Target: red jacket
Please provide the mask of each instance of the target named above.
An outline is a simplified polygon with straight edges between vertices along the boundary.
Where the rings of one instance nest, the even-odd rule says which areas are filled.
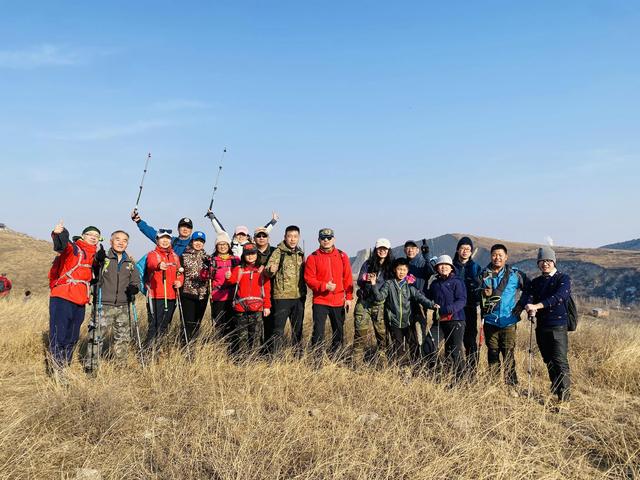
[[[164,272],[166,276],[166,298],[173,301],[176,297],[176,291],[173,285],[175,280],[180,280],[182,283],[182,275],[177,271],[180,267],[180,261],[178,256],[171,247],[164,249],[159,247],[148,253],[146,266],[149,278],[148,286],[149,296],[155,299],[164,298],[165,294],[163,279],[163,272],[160,268],[160,263],[164,261],[169,266]]]
[[[93,276],[92,266],[97,247],[89,244],[80,239],[73,243],[69,242],[65,245],[64,249],[55,261],[57,270],[54,275],[51,271],[50,274],[54,277],[50,279],[50,285],[51,289],[50,296],[55,297],[62,298],[78,305],[85,305],[89,303],[90,295],[90,282]]]
[[[233,269],[227,283],[237,285],[233,299],[233,307],[236,312],[256,312],[263,311],[264,308],[271,308],[270,294],[271,290],[270,285],[270,280],[260,272],[255,265],[248,265],[244,267],[238,265]]]
[[[345,253],[335,248],[329,252],[323,252],[320,248],[310,255],[307,260],[305,266],[304,278],[306,283],[313,292],[313,304],[326,305],[336,307],[344,306],[346,300],[352,300],[353,296],[353,280],[351,267],[349,259]],[[327,290],[326,285],[330,280],[337,285],[333,292]]]

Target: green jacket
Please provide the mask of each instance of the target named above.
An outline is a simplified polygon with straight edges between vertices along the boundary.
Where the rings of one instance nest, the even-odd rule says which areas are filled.
[[[294,299],[306,297],[306,285],[304,281],[304,254],[298,246],[293,251],[282,241],[271,255],[265,268],[265,273],[272,278],[271,289],[273,299]],[[271,273],[270,267],[274,265],[278,268],[275,274]]]
[[[398,328],[403,328],[411,326],[411,302],[413,301],[427,308],[432,308],[435,304],[414,286],[409,284],[405,281],[400,283],[394,279],[388,280],[380,287],[374,284],[372,290],[377,301],[385,301],[384,307],[385,315],[390,326]]]

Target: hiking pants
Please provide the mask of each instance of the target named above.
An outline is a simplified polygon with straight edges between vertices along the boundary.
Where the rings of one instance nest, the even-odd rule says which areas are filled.
[[[486,342],[488,350],[488,357],[489,369],[492,374],[497,377],[500,372],[501,361],[500,357],[502,354],[502,361],[504,364],[504,377],[507,385],[515,385],[518,383],[516,371],[515,358],[516,334],[516,325],[500,328],[490,324],[484,323],[484,330]]]
[[[570,400],[570,371],[567,357],[568,351],[568,335],[566,326],[536,328],[536,341],[547,369],[551,383],[551,391],[558,396],[558,400],[565,401]]]
[[[257,337],[256,332],[257,326],[262,317],[262,312],[235,312],[231,321],[235,327],[231,335],[231,340],[230,351],[233,355],[246,356],[253,352]]]
[[[450,370],[454,375],[456,380],[461,380],[464,370],[464,366],[462,350],[463,346],[463,341],[465,330],[465,321],[452,320],[441,322],[440,326],[444,335],[445,360]]]
[[[103,350],[109,351],[109,356],[120,362],[125,362],[128,355],[131,338],[131,325],[128,306],[111,306],[103,305],[95,331],[90,330],[86,353],[86,357],[84,362],[85,368],[92,371],[98,368],[100,358],[104,356]]]
[[[287,320],[289,319],[291,326],[292,338],[292,342],[297,351],[296,353],[301,353],[301,349],[303,336],[303,324],[305,304],[302,298],[295,299],[273,299],[271,313],[268,317],[264,317],[265,352],[272,354],[276,354],[283,350],[284,342],[284,332]]]
[[[353,353],[353,361],[358,364],[363,362],[365,346],[367,342],[369,333],[369,325],[372,324],[379,354],[385,355],[387,347],[387,336],[383,311],[383,306],[384,302],[378,302],[358,299],[354,311],[354,330]]]
[[[345,306],[335,307],[319,304],[313,304],[312,310],[313,324],[311,343],[312,348],[324,347],[325,326],[327,317],[329,317],[332,330],[332,334],[330,348],[330,353],[336,353],[343,346],[345,311]]]
[[[474,376],[477,370],[477,366],[479,362],[478,327],[478,310],[476,305],[471,306],[469,305],[464,307],[464,311],[466,322],[463,340],[466,358],[466,368],[467,372],[470,376]]]
[[[199,332],[202,320],[205,313],[208,301],[206,297],[202,299],[189,295],[181,294],[180,299],[182,303],[182,307],[186,333],[189,342],[193,341]],[[185,343],[184,332],[181,338],[183,344]]]
[[[144,343],[146,347],[151,347],[156,345],[167,332],[171,323],[173,314],[176,307],[176,300],[167,300],[167,308],[165,312],[165,303],[164,298],[150,298],[150,309],[151,317],[149,320],[148,331]]]
[[[67,366],[72,360],[73,352],[79,338],[80,328],[85,316],[85,306],[76,304],[65,299],[57,297],[51,297],[49,308],[50,312],[49,335],[49,350],[55,364],[54,366],[61,368]]]
[[[232,306],[232,300],[231,299],[224,301],[215,301],[211,302],[211,315],[215,338],[220,339],[228,339],[234,329],[233,321],[234,313]]]
[[[408,363],[412,351],[415,352],[416,348],[416,337],[414,327],[409,326],[401,328],[389,325],[388,330],[391,341],[389,347],[389,355],[392,360],[401,364]]]

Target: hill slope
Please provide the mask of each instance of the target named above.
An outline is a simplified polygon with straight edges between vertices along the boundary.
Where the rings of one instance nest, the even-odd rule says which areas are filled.
[[[55,254],[52,249],[52,244],[46,241],[35,239],[27,235],[16,232],[9,229],[0,229],[0,272],[7,274],[13,284],[13,295],[17,294],[22,295],[25,290],[30,290],[35,294],[48,294],[48,286],[47,275]]]
[[[631,250],[640,250],[640,238],[637,239],[621,242],[605,245],[599,248],[604,249]]]

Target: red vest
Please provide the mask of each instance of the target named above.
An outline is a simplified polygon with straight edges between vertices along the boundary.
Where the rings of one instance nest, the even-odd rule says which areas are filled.
[[[85,305],[89,303],[90,297],[90,282],[93,276],[92,267],[93,260],[98,246],[90,245],[82,240],[77,240],[76,242],[67,244],[64,250],[55,261],[57,263],[58,271],[57,278],[50,278],[51,296],[65,299],[73,303],[80,305]]]

